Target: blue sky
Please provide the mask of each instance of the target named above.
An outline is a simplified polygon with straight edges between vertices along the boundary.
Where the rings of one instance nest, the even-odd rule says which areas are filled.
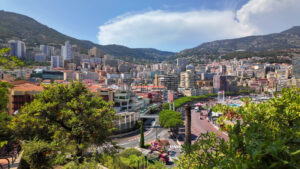
[[[0,0],[0,10],[10,11],[26,15],[35,19],[40,22],[65,34],[80,39],[88,40],[102,44],[119,44],[131,47],[154,47],[162,50],[177,51],[196,46],[204,42],[226,38],[232,38],[256,34],[276,32],[297,24],[299,22],[297,18],[291,18],[287,20],[286,18],[296,14],[300,10],[298,5],[300,0],[280,0],[283,2],[278,3],[274,0],[184,0],[109,0],[90,0],[86,1],[80,0]],[[286,17],[279,16],[279,21],[271,17],[277,16],[278,7],[283,9],[279,12],[288,12]],[[273,21],[264,23],[268,18],[256,19],[266,15]],[[268,9],[270,5],[275,7]],[[288,11],[292,5],[294,8]]]

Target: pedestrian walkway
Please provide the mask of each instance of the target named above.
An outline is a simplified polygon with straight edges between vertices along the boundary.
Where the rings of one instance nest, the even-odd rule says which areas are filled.
[[[191,125],[192,143],[196,142],[198,138],[203,132],[203,134],[209,132],[214,132],[220,137],[228,141],[228,136],[224,133],[218,130],[214,125],[209,122],[209,120],[204,117],[201,120],[200,117],[200,113],[195,111],[196,110],[192,110],[191,113]],[[179,142],[182,146],[184,143],[184,128],[179,129],[181,130],[180,134],[181,136],[181,140],[179,140]]]

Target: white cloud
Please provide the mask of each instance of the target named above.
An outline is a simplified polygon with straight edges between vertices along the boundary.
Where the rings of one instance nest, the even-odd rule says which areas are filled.
[[[293,26],[300,26],[299,14],[300,16],[300,0],[251,0],[241,8],[241,9],[237,11],[237,17],[239,20],[241,25],[252,27],[255,31],[256,34],[264,34],[269,33],[280,32],[290,28]]]
[[[281,31],[295,25],[300,25],[300,20],[297,19],[300,13],[300,0],[251,0],[236,12],[228,10],[222,11],[205,10],[181,12],[174,12],[159,10],[151,11],[135,14],[127,14],[116,18],[99,27],[98,39],[100,44],[118,44],[133,47],[152,47],[165,50],[176,51],[186,48],[190,48],[198,45],[204,42],[221,39],[241,37],[256,34],[268,33]]]

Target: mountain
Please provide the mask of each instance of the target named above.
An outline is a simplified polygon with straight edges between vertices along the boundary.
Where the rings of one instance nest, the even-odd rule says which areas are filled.
[[[204,43],[194,48],[184,50],[178,53],[171,57],[172,59],[182,57],[200,57],[207,56],[211,57],[231,53],[238,51],[244,51],[259,52],[268,51],[281,50],[293,48],[300,48],[300,26],[296,26],[280,33],[276,33],[267,35],[255,36],[251,36],[240,38],[235,39],[219,40],[211,42]]]
[[[72,44],[78,45],[82,52],[87,53],[87,50],[95,46],[96,46],[103,52],[114,56],[121,59],[129,61],[139,61],[143,60],[154,61],[159,61],[164,60],[167,56],[175,54],[171,52],[160,51],[155,49],[133,48],[129,48],[124,46],[118,45],[99,45],[87,40],[80,40],[63,34],[55,30],[44,25],[29,17],[19,14],[0,10],[0,39],[6,41],[13,38],[23,39],[26,43],[27,46],[32,46],[40,44],[55,44],[57,45],[64,44],[64,42],[68,40]]]

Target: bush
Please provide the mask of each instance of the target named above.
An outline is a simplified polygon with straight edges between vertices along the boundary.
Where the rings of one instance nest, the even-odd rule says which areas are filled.
[[[131,154],[132,155],[141,156],[142,154],[143,153],[138,150],[134,148],[128,148],[124,150],[120,153],[121,158],[122,157],[128,158]]]
[[[73,161],[71,162],[70,162],[63,166],[63,169],[99,169],[103,168],[99,163],[92,161],[93,162],[88,162],[86,161],[82,163],[81,164]]]
[[[51,168],[51,163],[55,156],[54,150],[50,144],[48,143],[47,142],[34,140],[35,141],[31,141],[24,143],[22,147],[23,147],[24,152],[22,158],[22,164],[24,164],[24,168],[25,167],[27,163],[29,165],[31,169],[46,169]]]
[[[152,145],[149,144],[145,144],[144,148],[147,149]]]

